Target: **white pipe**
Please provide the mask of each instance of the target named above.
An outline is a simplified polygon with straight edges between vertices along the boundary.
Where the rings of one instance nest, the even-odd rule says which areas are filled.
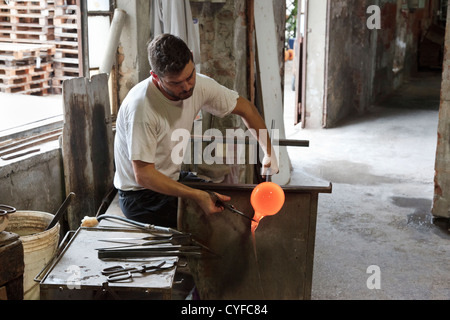
[[[115,9],[108,36],[106,47],[102,61],[100,67],[100,73],[105,73],[110,74],[116,55],[120,37],[124,22],[125,22],[126,12],[121,9]]]

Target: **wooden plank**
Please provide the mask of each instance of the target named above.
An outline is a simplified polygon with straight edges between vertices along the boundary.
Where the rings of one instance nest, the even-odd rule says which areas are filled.
[[[247,3],[247,34],[248,60],[247,64],[248,72],[248,90],[249,100],[253,103],[255,103],[255,85],[254,87],[255,79],[254,67],[255,59],[255,52],[253,44],[254,44],[254,33],[255,29],[254,22],[254,0],[247,0],[246,5]]]
[[[255,28],[256,34],[257,56],[260,87],[261,87],[263,115],[266,123],[267,128],[271,129],[272,120],[274,120],[276,130],[278,130],[279,136],[274,138],[285,139],[284,121],[283,112],[283,105],[280,70],[279,70],[277,46],[276,28],[273,10],[273,0],[259,0],[254,2]],[[291,166],[289,156],[286,147],[280,147],[275,150],[279,155],[278,159],[279,165],[279,173],[272,176],[272,181],[281,185],[289,184],[290,179],[290,175]]]
[[[108,88],[108,80],[106,74],[94,75],[91,80],[84,78],[75,78],[64,81],[63,86],[64,116],[63,139],[63,158],[66,193],[73,192],[77,195],[77,201],[70,206],[67,217],[71,230],[78,228],[84,216],[95,216],[97,210],[101,203],[104,196],[112,187],[114,171],[113,164],[113,139]]]

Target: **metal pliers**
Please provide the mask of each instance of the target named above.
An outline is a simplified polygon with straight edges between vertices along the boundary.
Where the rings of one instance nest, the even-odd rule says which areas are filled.
[[[134,267],[126,268],[120,265],[106,268],[102,270],[102,274],[108,277],[107,278],[108,282],[113,282],[125,280],[132,279],[132,273],[142,273],[142,274],[151,272],[155,272],[170,269],[176,266],[176,262],[167,263],[165,260],[160,263],[155,265],[143,265],[139,267]]]
[[[217,195],[214,192],[206,190],[208,191],[206,191],[210,196],[213,201],[214,201],[216,206],[219,207],[223,207],[228,210],[238,214],[252,221],[257,221],[252,218],[246,215],[242,212],[238,210],[231,204],[226,203],[219,199]]]

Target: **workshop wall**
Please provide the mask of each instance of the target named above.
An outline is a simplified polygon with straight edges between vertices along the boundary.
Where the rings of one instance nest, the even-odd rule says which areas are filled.
[[[147,54],[147,43],[150,38],[150,23],[151,19],[150,14],[150,7],[151,1],[143,0],[130,1],[128,0],[116,0],[117,8],[124,10],[127,14],[121,34],[117,60],[119,67],[118,87],[119,105],[132,87],[149,76],[150,69]]]
[[[47,151],[43,150],[40,154],[25,157],[22,161],[10,161],[10,163],[3,163],[0,166],[0,203],[12,206],[19,210],[29,210],[55,213],[64,198],[64,181],[62,165],[61,150],[57,148],[51,148]]]
[[[450,50],[450,6],[447,12],[447,21],[445,37],[445,49],[443,71],[441,89],[441,100],[439,116],[437,139],[437,148],[435,166],[435,187],[432,211],[433,215],[439,217],[450,218]]]
[[[248,98],[247,91],[247,37],[246,0],[235,0],[219,3],[190,1],[193,18],[198,20],[201,57],[201,61],[197,62],[201,65],[200,72],[213,78],[219,83],[228,88],[235,90],[241,95]],[[219,180],[226,175],[229,182],[242,183],[251,183],[253,179],[252,170],[247,170],[245,165],[236,165],[230,166],[214,164],[209,166],[200,165],[195,168],[191,165],[189,169]],[[202,112],[202,131],[212,128],[219,129],[225,137],[226,128],[245,128],[240,117],[233,115],[222,118],[215,117],[208,113]]]
[[[374,102],[386,96],[394,90],[409,76],[417,71],[417,54],[420,40],[431,24],[438,5],[438,0],[426,1],[425,8],[414,9],[408,8],[406,2],[402,0],[380,0],[376,1],[344,0],[330,1],[328,45],[329,49],[327,66],[326,111],[326,127],[332,127],[348,116],[366,112]],[[380,29],[367,27],[367,20],[375,13],[366,11],[370,5],[375,5],[380,8]]]
[[[250,69],[249,65],[248,36],[248,6],[251,1],[243,0],[234,0],[221,3],[205,1],[199,2],[194,0],[190,2],[193,18],[198,19],[201,53],[201,72],[213,78],[221,84],[236,91],[242,96],[250,100],[248,78]],[[284,69],[284,41],[286,4],[273,0],[274,15],[277,27],[280,74],[283,79]],[[225,129],[232,128],[247,129],[239,116],[231,115],[224,118],[218,118],[203,112],[202,126],[204,130],[211,128],[220,129],[225,136]],[[227,177],[229,183],[255,183],[253,165],[236,165],[231,167],[232,172]],[[212,170],[222,171],[224,166],[216,165],[207,168],[210,174]]]

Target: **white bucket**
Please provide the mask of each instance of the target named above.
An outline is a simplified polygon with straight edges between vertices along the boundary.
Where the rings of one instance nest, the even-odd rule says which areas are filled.
[[[9,224],[5,230],[19,235],[23,245],[24,251],[24,265],[25,265],[23,278],[24,282],[24,300],[39,300],[40,296],[39,283],[34,281],[34,279],[53,257],[57,249],[59,241],[59,234],[60,226],[58,222],[51,230],[44,231],[55,215],[49,213],[34,211],[17,211],[9,216]]]

